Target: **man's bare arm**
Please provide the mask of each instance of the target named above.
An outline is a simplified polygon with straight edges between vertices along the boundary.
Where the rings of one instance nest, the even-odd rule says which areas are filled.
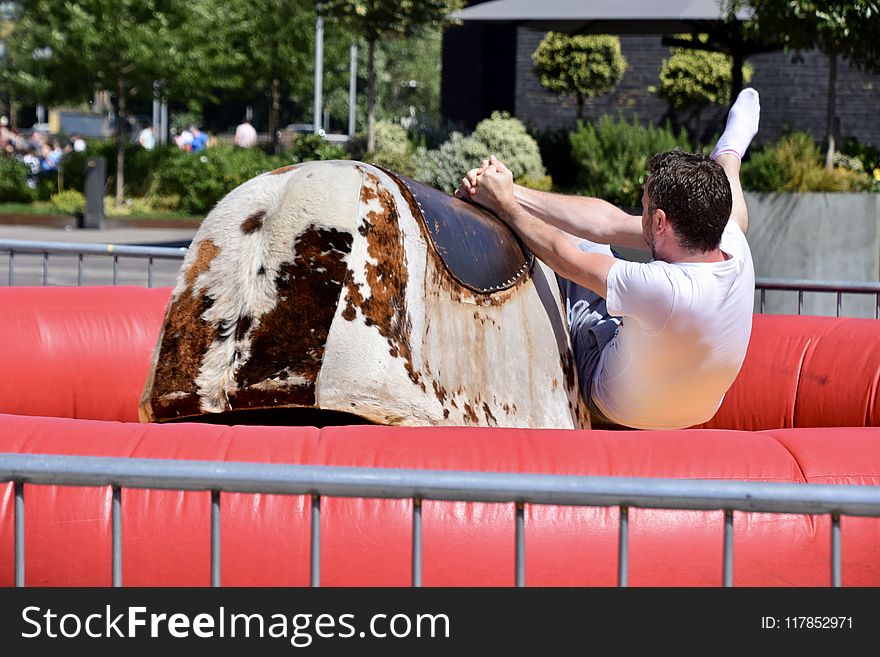
[[[528,248],[557,274],[583,287],[590,289],[605,298],[607,294],[607,275],[616,259],[608,255],[584,252],[561,230],[532,215],[521,205],[513,204],[509,207],[500,208],[498,214],[520,237]]]
[[[608,202],[597,198],[557,194],[535,190],[516,185],[514,189],[515,196],[520,205],[532,215],[569,234],[598,243],[609,244],[644,250],[648,248],[642,233],[641,217],[627,213]]]
[[[717,156],[716,161],[723,168],[731,186],[732,198],[732,209],[730,219],[738,224],[744,234],[747,234],[749,225],[749,216],[739,176],[741,165],[740,159],[734,154],[729,154],[725,153]]]
[[[649,249],[642,234],[641,217],[628,214],[610,203],[597,198],[549,193],[514,185],[514,195],[518,203],[531,215],[570,235],[599,243],[616,245],[642,250]],[[508,169],[492,155],[488,160],[484,160],[481,166],[467,172],[455,194],[461,199],[472,200],[477,191],[478,179],[490,165],[506,171]]]
[[[595,292],[603,297],[607,294],[607,273],[616,260],[612,256],[582,252],[568,234],[530,213],[516,200],[511,172],[501,163],[488,165],[472,189],[471,196],[474,201],[492,210],[516,232],[531,251],[559,275]]]

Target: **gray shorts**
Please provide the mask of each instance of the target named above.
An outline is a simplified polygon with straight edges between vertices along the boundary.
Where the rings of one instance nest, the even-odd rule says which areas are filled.
[[[608,314],[606,300],[594,292],[557,275],[558,284],[565,297],[566,312],[569,334],[578,375],[581,393],[588,405],[594,420],[607,424],[613,424],[595,406],[591,398],[591,386],[602,352],[615,336],[620,325],[621,319]],[[588,253],[599,253],[616,257],[609,246],[584,240],[577,245],[579,249]]]

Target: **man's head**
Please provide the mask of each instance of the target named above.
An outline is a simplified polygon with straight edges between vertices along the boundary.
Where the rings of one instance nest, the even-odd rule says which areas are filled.
[[[645,198],[647,202],[646,215],[648,219],[656,216],[658,209],[664,213],[678,240],[679,246],[685,251],[693,253],[705,253],[718,248],[722,234],[730,216],[732,205],[732,197],[730,185],[724,170],[715,161],[704,155],[686,153],[676,149],[655,155],[649,162],[649,176],[646,183]],[[645,226],[646,238],[653,251],[653,238],[649,226]]]

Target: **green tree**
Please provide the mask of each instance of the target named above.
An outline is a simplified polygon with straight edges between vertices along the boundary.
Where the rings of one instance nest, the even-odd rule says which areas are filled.
[[[628,66],[621,50],[619,37],[606,35],[570,35],[549,31],[532,56],[535,72],[541,85],[549,90],[561,95],[575,95],[578,120],[583,117],[584,99],[610,93],[619,82]]]
[[[367,151],[373,151],[375,146],[376,100],[376,68],[375,64],[377,44],[381,41],[403,37],[419,36],[434,31],[439,31],[441,26],[449,22],[448,15],[462,7],[462,0],[398,0],[394,2],[387,0],[325,0],[319,4],[321,13],[336,20],[352,34],[363,38],[367,45]]]
[[[780,42],[789,52],[817,48],[829,58],[829,73],[826,124],[827,149],[825,159],[825,168],[832,169],[836,142],[836,85],[838,56],[846,59],[856,68],[870,72],[880,72],[880,10],[877,0],[829,0],[822,2],[811,0],[726,0],[735,9],[747,9],[751,14],[744,25],[748,31],[760,38]]]
[[[723,53],[681,48],[673,48],[670,57],[662,61],[659,74],[659,86],[654,90],[667,101],[675,111],[686,111],[690,113],[691,133],[698,142],[701,135],[701,114],[710,104],[727,105],[731,102],[732,80],[731,57]],[[743,66],[743,78],[747,84],[751,79],[752,66],[747,64]],[[692,39],[691,35],[683,34],[675,38],[687,42]],[[705,42],[705,37],[699,40]]]
[[[0,72],[8,67],[6,62],[7,40],[12,31],[19,9],[19,3],[13,2],[0,1]],[[14,102],[9,89],[9,85],[0,73],[0,113],[9,115],[12,128],[16,127],[16,120]]]
[[[242,55],[240,74],[244,82],[239,91],[242,96],[249,97],[264,92],[268,99],[268,128],[273,148],[277,153],[281,103],[284,97],[293,98],[306,106],[306,99],[311,99],[313,92],[315,12],[315,3],[309,0],[230,0],[224,3],[231,19],[228,28],[228,45],[231,51]],[[332,59],[340,48],[325,48],[325,60]],[[325,35],[325,43],[332,40],[332,35]],[[344,47],[346,56],[348,51],[347,43]]]
[[[377,50],[374,64],[377,84],[375,117],[377,125],[383,121],[401,124],[412,134],[438,131],[441,123],[440,110],[440,93],[441,33],[437,31],[418,37],[396,39],[382,44],[382,48]],[[347,57],[339,66],[340,70],[336,71],[325,65],[328,80],[325,84],[325,105],[333,116],[347,117],[349,109],[348,75],[349,61]],[[364,93],[357,97],[357,132],[366,135],[367,99]],[[358,51],[358,87],[366,88],[366,49],[362,48]],[[379,144],[376,150],[382,150]]]
[[[28,99],[45,104],[89,101],[96,91],[111,92],[116,120],[116,203],[122,204],[124,185],[124,153],[130,101],[137,97],[153,97],[155,81],[161,81],[161,93],[164,97],[191,100],[211,97],[214,89],[242,84],[233,73],[241,55],[228,51],[224,36],[230,17],[224,5],[202,0],[31,0],[23,4],[22,13],[9,39],[9,63],[5,77],[15,90]]]

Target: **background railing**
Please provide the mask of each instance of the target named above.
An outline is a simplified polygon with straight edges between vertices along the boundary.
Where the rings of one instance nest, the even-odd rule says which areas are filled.
[[[14,562],[16,586],[25,586],[25,483],[71,486],[109,486],[112,490],[112,584],[122,586],[122,509],[124,488],[144,488],[211,492],[211,585],[221,585],[221,494],[233,492],[312,496],[310,584],[320,586],[320,507],[323,496],[412,500],[412,586],[422,585],[422,500],[515,503],[515,586],[526,586],[524,504],[619,507],[618,556],[618,586],[628,586],[629,554],[628,510],[632,507],[660,509],[724,510],[724,541],[719,563],[723,586],[733,586],[734,511],[770,513],[825,514],[831,516],[829,585],[841,587],[841,515],[880,517],[880,487],[851,485],[764,483],[751,481],[692,480],[420,470],[328,466],[20,454],[0,454],[0,482],[14,482]]]
[[[0,240],[0,258],[7,257],[6,285],[124,285],[173,286],[180,264],[186,253],[186,248],[85,243],[39,242],[15,240]],[[880,282],[826,281],[768,278],[757,278],[755,311],[791,314],[808,314],[880,318]]]
[[[14,240],[0,240],[0,258],[5,254],[8,260],[7,266],[6,285],[144,285],[148,287],[173,285],[182,260],[186,254],[187,248],[88,243],[44,242]]]

